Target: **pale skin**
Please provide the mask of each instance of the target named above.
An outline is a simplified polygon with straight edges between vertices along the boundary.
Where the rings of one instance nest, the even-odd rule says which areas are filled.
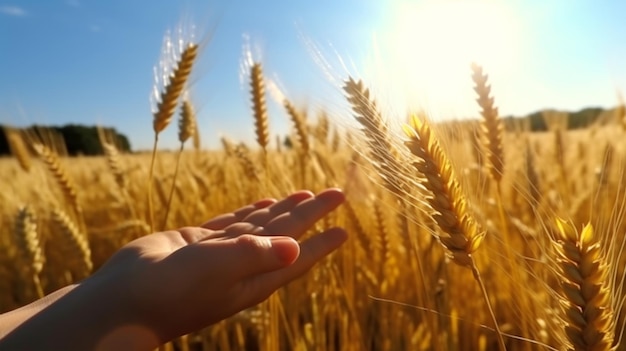
[[[296,192],[281,200],[266,199],[214,218],[199,227],[189,227],[151,234],[129,243],[121,249],[93,275],[80,283],[62,289],[20,309],[0,315],[0,349],[57,350],[152,350],[167,341],[210,325],[266,300],[274,291],[306,273],[313,265],[338,248],[348,237],[343,229],[333,228],[302,241],[297,242],[315,222],[339,206],[346,199],[339,189],[328,189],[316,195],[306,191]]]

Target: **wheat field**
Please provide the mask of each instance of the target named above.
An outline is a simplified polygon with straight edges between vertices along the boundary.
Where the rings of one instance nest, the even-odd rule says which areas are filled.
[[[200,150],[192,106],[185,96],[186,83],[198,48],[192,44],[182,52],[154,114],[155,150],[153,154],[121,154],[105,134],[100,137],[106,157],[65,157],[58,139],[7,130],[14,157],[0,160],[0,253],[0,312],[11,310],[85,277],[97,269],[122,245],[151,231],[199,224],[210,218],[266,196],[280,197],[300,188],[316,191],[329,187],[341,187],[349,201],[315,226],[315,232],[338,225],[347,229],[351,237],[345,245],[301,279],[278,291],[268,302],[162,347],[166,350],[598,350],[625,349],[622,342],[625,226],[623,222],[626,148],[625,109],[616,109],[615,116],[582,130],[567,130],[565,123],[552,124],[547,132],[532,132],[523,124],[516,130],[505,130],[490,91],[487,74],[476,64],[467,73],[475,82],[480,119],[460,122],[434,123],[421,114],[406,117],[404,126],[391,121],[363,81],[345,76],[343,91],[359,129],[339,128],[328,114],[308,115],[286,98],[282,105],[293,123],[292,148],[274,142],[265,104],[265,88],[261,62],[250,66],[251,109],[249,126],[256,132],[256,146],[222,138],[222,150]],[[179,140],[197,147],[180,152],[157,152],[158,134],[166,128],[175,128],[180,105]]]

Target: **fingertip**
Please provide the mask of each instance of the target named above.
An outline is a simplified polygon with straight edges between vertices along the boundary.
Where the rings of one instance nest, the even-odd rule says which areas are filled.
[[[316,198],[324,201],[332,203],[338,205],[344,202],[346,199],[345,195],[341,189],[337,188],[330,188],[324,190],[316,195]]]
[[[254,203],[253,204],[254,207],[258,209],[268,207],[273,204],[277,202],[277,200],[273,198],[265,198],[267,199],[262,199]]]
[[[289,199],[297,201],[295,202],[300,202],[309,198],[311,198],[315,196],[311,191],[307,190],[299,190],[286,197]]]
[[[338,227],[327,229],[326,234],[332,242],[336,244],[336,248],[340,246],[347,241],[348,237],[347,231],[345,229]]]
[[[272,246],[272,250],[274,254],[279,260],[282,263],[286,266],[291,264],[296,261],[299,256],[300,252],[300,247],[297,241],[290,237],[271,237],[270,240]]]

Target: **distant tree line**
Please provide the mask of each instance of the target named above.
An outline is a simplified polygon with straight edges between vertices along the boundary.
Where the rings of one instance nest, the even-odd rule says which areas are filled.
[[[539,111],[524,117],[503,117],[505,128],[511,131],[519,129],[522,124],[532,131],[544,131],[549,130],[552,123],[566,123],[569,129],[575,129],[584,128],[598,122],[607,122],[600,120],[608,118],[614,113],[613,109],[608,110],[597,107],[590,107],[576,112],[544,111]],[[98,130],[96,126],[89,126],[70,124],[62,126],[41,126],[35,125],[22,130],[25,135],[52,135],[57,136],[63,141],[67,153],[72,156],[81,155],[100,155],[104,153],[98,136]],[[109,136],[121,152],[131,152],[130,142],[126,136],[118,132],[113,128],[103,128],[104,133]],[[11,154],[5,133],[0,132],[0,156]],[[283,145],[288,148],[291,146],[291,139],[286,138]],[[0,129],[5,129],[1,124]]]
[[[522,118],[510,116],[504,118],[504,123],[507,130],[515,130],[519,124],[525,122],[531,131],[547,131],[552,123],[557,124],[563,121],[555,120],[564,117],[568,129],[579,129],[588,127],[613,113],[614,109],[608,110],[597,107],[589,107],[576,112],[554,111],[539,111]]]
[[[85,155],[91,156],[104,154],[98,135],[98,128],[95,126],[89,126],[70,124],[62,126],[42,126],[36,125],[26,128],[20,129],[24,135],[34,136],[43,140],[57,135],[64,143],[65,149],[70,156]],[[115,144],[119,151],[124,152],[131,152],[131,147],[130,142],[126,136],[118,132],[113,128],[102,128],[102,130]],[[6,155],[10,154],[10,150],[5,132],[0,132],[0,155]],[[3,131],[5,127],[0,124],[0,129]]]

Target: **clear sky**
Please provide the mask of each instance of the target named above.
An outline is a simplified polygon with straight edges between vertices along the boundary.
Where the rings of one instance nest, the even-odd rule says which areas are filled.
[[[211,32],[211,39],[202,51],[192,77],[191,94],[197,107],[204,144],[216,145],[221,133],[237,140],[252,140],[253,129],[247,85],[241,84],[240,75],[243,48],[248,42],[254,58],[263,61],[265,72],[292,101],[314,108],[326,106],[337,120],[349,119],[349,111],[343,109],[339,80],[350,74],[360,74],[379,94],[382,105],[402,114],[408,108],[427,108],[437,118],[477,115],[468,63],[474,59],[483,64],[490,75],[500,113],[522,115],[544,108],[576,110],[588,106],[611,107],[617,103],[616,90],[626,90],[626,1],[448,0],[328,0],[306,1],[288,0],[156,1],[124,0],[0,0],[0,122],[14,125],[82,123],[111,125],[129,137],[134,148],[150,148],[153,137],[150,95],[154,83],[153,68],[159,61],[165,32],[193,22],[197,38],[201,39]],[[283,133],[288,127],[288,119],[275,103],[270,111],[273,131]],[[176,124],[172,124],[161,140],[164,146],[176,146]],[[320,57],[329,62],[330,69],[319,63]],[[313,55],[316,47],[321,55]]]

